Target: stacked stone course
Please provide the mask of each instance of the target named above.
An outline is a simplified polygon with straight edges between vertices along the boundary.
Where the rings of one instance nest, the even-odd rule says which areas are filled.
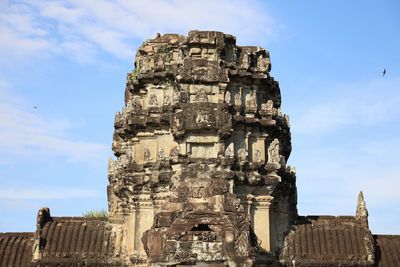
[[[100,218],[72,217],[52,217],[48,208],[41,208],[38,213],[35,233],[0,233],[0,267],[70,267],[75,266],[110,267],[178,266],[239,267],[261,266],[304,267],[338,266],[349,267],[362,266],[389,267],[400,266],[400,236],[372,235],[368,225],[368,213],[362,191],[359,195],[355,216],[298,216],[295,169],[286,164],[291,151],[291,136],[288,116],[282,113],[279,84],[270,75],[271,65],[268,51],[259,47],[237,46],[235,36],[213,31],[190,31],[187,37],[174,34],[160,35],[143,43],[136,55],[135,70],[128,74],[125,92],[125,106],[115,116],[112,148],[116,159],[109,159],[108,184],[108,217]]]
[[[171,264],[185,264],[203,262],[230,262],[237,265],[250,265],[257,261],[267,261],[282,245],[284,237],[297,214],[294,170],[285,165],[291,150],[289,119],[280,110],[281,97],[279,85],[269,74],[271,67],[269,53],[260,47],[238,47],[234,36],[218,32],[191,31],[187,37],[174,34],[168,34],[146,41],[137,52],[134,71],[128,74],[125,95],[125,106],[122,111],[116,114],[113,149],[117,158],[109,162],[109,209],[111,221],[122,225],[127,233],[126,247],[138,263]]]

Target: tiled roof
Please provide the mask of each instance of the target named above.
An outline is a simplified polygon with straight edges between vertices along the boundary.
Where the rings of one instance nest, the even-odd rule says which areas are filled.
[[[372,236],[368,228],[368,226],[358,221],[354,217],[348,216],[342,216],[338,217],[330,216],[309,216],[305,217],[300,217],[294,228],[287,236],[281,253],[280,260],[284,266],[339,266],[371,266],[373,263],[374,253]]]
[[[376,267],[396,267],[400,266],[400,235],[374,235],[376,251],[375,256],[376,254]]]
[[[34,233],[0,233],[0,267],[25,267],[29,266],[32,256],[32,248],[34,241]]]
[[[41,238],[42,255],[39,261],[39,266],[49,263],[55,263],[68,265],[73,264],[85,264],[85,266],[114,266],[117,253],[115,243],[115,234],[112,230],[112,228],[105,219],[96,219],[76,217],[53,217],[45,223],[42,229]]]

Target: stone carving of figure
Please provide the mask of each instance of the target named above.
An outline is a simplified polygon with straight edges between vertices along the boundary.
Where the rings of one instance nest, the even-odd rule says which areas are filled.
[[[174,87],[173,92],[173,101],[175,102],[179,102],[181,98],[181,93],[178,89]]]
[[[152,94],[150,95],[149,104],[152,106],[157,106],[158,104],[157,96],[156,94]]]
[[[229,91],[226,91],[225,96],[225,100],[224,98],[225,102],[226,103],[230,104],[231,102],[231,95]]]
[[[237,152],[237,156],[240,161],[243,161],[247,159],[247,150],[244,148],[240,148]]]
[[[250,58],[248,54],[244,54],[242,60],[242,67],[246,69],[248,69],[250,65]]]
[[[250,249],[250,242],[249,233],[248,231],[245,231],[241,232],[239,237],[236,243],[237,243],[235,247],[236,247],[236,250],[240,256],[248,256]]]
[[[134,98],[133,106],[135,110],[139,110],[142,109],[141,99],[139,98]]]
[[[256,149],[255,154],[255,161],[257,162],[261,162],[261,151],[258,149]]]
[[[279,147],[279,141],[276,137],[271,143],[268,148],[268,163],[271,164],[280,164],[280,160]]]
[[[133,114],[137,114],[138,111],[142,109],[142,107],[141,103],[140,98],[136,97],[128,101],[127,106],[127,110],[133,113]]]
[[[203,102],[201,103],[208,102],[208,98],[206,93],[204,89],[201,89],[197,91],[196,94],[196,101],[199,102]]]
[[[165,152],[163,148],[161,148],[158,153],[158,159],[162,160],[165,159],[166,155],[165,156]]]
[[[260,55],[257,59],[257,68],[261,71],[263,72],[268,70],[269,66],[269,62],[268,58],[264,58],[263,55]]]
[[[287,166],[287,168],[288,172],[292,174],[292,175],[296,175],[296,168],[292,166]]]
[[[170,105],[171,103],[171,99],[169,95],[164,95],[163,101],[163,105]]]
[[[272,100],[268,100],[266,104],[266,110],[268,115],[271,114],[272,116],[273,108],[273,102]]]
[[[256,100],[255,93],[252,89],[249,94],[246,95],[246,106],[249,107],[254,107],[252,108],[256,107]]]
[[[286,168],[286,160],[284,156],[282,154],[280,157],[280,166],[284,168]]]
[[[108,196],[109,200],[108,206],[109,206],[108,212],[110,216],[117,214],[118,212],[123,210],[123,208],[121,205],[122,199],[118,196],[116,194],[113,189],[113,191],[110,192]],[[110,184],[113,188],[117,186],[118,186],[116,182],[112,182],[114,183],[110,183]]]
[[[119,157],[118,157],[117,161],[120,166],[120,168],[123,168],[129,165],[130,159],[129,155],[128,154],[124,154],[122,155]]]
[[[193,187],[191,190],[191,197],[197,198],[201,198],[203,194],[203,187]]]
[[[236,93],[234,97],[234,102],[235,106],[240,106],[242,104],[241,97],[240,93]]]
[[[290,121],[289,116],[285,114],[284,116],[284,120],[285,122],[288,126],[290,129]]]
[[[234,155],[234,153],[231,147],[229,146],[228,146],[225,151],[225,156],[228,157],[233,157]]]
[[[144,159],[145,161],[149,161],[151,156],[150,150],[147,148],[145,148],[144,151]]]
[[[110,158],[108,160],[108,173],[110,174],[114,174],[116,172],[117,166],[116,162]]]
[[[280,117],[284,116],[283,115],[283,114],[280,108],[274,110],[275,112],[274,116],[275,115],[276,115]]]
[[[178,128],[182,127],[181,126],[181,122],[179,118],[175,118],[174,123],[175,121],[175,126]]]
[[[174,146],[170,151],[170,157],[174,158],[179,156],[179,150],[178,146]]]
[[[197,112],[195,120],[197,124],[208,124],[206,125],[210,124],[210,117],[209,119],[210,114],[206,112],[204,112],[200,110],[200,111]]]
[[[279,140],[275,138],[271,143],[268,148],[268,160],[266,166],[267,171],[269,171],[269,176],[276,177],[278,177],[277,172],[281,167],[281,157],[279,153]]]
[[[263,103],[261,104],[260,115],[267,118],[272,119],[273,113],[273,101],[271,100],[269,100],[265,103]]]

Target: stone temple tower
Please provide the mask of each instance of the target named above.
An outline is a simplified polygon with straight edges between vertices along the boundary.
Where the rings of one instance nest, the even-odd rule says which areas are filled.
[[[116,114],[113,147],[116,159],[109,161],[109,181],[108,192],[110,221],[121,231],[123,252],[130,257],[130,261],[138,265],[148,266],[211,264],[215,266],[246,266],[271,262],[281,249],[286,235],[297,216],[296,203],[295,170],[286,165],[291,151],[291,139],[288,116],[280,112],[281,98],[279,84],[270,75],[271,65],[268,51],[260,47],[248,46],[237,46],[235,37],[221,32],[201,31],[190,31],[187,37],[174,34],[166,34],[146,41],[138,50],[135,61],[135,70],[127,75],[124,109]]]
[[[124,108],[115,115],[115,128],[112,147],[116,157],[109,161],[108,189],[109,217],[65,217],[51,216],[49,207],[39,208],[35,232],[19,233],[0,233],[0,267],[74,267],[78,266],[97,267],[187,267],[192,266],[215,267],[322,267],[340,266],[345,267],[400,267],[400,235],[373,235],[369,229],[368,212],[363,194],[359,194],[355,216],[298,215],[295,170],[286,164],[291,151],[291,139],[288,117],[280,111],[281,99],[279,85],[269,74],[271,67],[268,51],[259,47],[237,46],[235,36],[213,31],[190,31],[187,37],[174,34],[166,34],[146,41],[137,52],[134,71],[127,75]]]

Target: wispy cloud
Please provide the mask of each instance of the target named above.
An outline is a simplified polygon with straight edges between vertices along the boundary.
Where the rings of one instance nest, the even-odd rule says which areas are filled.
[[[98,192],[92,190],[79,188],[48,188],[44,187],[30,188],[23,188],[20,187],[16,188],[0,188],[0,200],[6,201],[11,200],[58,200],[65,199],[88,198],[97,197],[99,196]]]
[[[371,229],[375,232],[391,232],[390,221],[383,221],[378,218],[383,213],[388,214],[393,212],[393,203],[400,203],[400,196],[397,189],[400,185],[400,160],[397,154],[400,147],[399,129],[400,121],[400,96],[398,92],[400,85],[400,77],[383,77],[382,78],[350,83],[343,83],[321,88],[321,95],[302,98],[297,105],[292,106],[292,130],[294,138],[293,143],[294,147],[291,160],[298,170],[297,184],[299,191],[299,209],[302,214],[333,214],[337,215],[354,214],[358,191],[363,190],[370,213]]]
[[[351,84],[337,85],[331,88],[324,88],[323,92],[332,92],[329,96],[325,95],[325,99],[311,100],[304,99],[303,110],[297,112],[293,117],[293,130],[295,133],[309,135],[322,135],[333,132],[344,127],[356,125],[362,127],[367,127],[384,123],[385,122],[396,120],[400,117],[400,96],[397,89],[400,88],[400,79],[382,79],[384,78]]]
[[[0,81],[0,149],[2,154],[7,155],[4,159],[9,159],[14,155],[21,157],[29,157],[27,156],[40,157],[47,159],[57,157],[63,157],[72,162],[83,162],[90,163],[103,162],[108,150],[108,146],[96,143],[80,141],[73,138],[66,137],[68,131],[71,127],[72,123],[65,120],[50,119],[43,116],[32,106],[28,106],[22,98],[10,93],[9,86],[5,81]]]
[[[387,157],[391,157],[395,153],[387,154],[385,158],[367,157],[361,153],[359,147],[349,147],[347,148],[338,146],[338,150],[327,149],[326,153],[319,153],[319,157],[313,156],[306,152],[301,155],[306,159],[302,161],[297,161],[298,173],[297,182],[299,193],[299,209],[301,214],[320,214],[343,215],[354,215],[355,211],[358,191],[362,190],[364,194],[370,214],[371,228],[373,232],[385,233],[394,232],[395,229],[387,229],[391,225],[391,221],[382,222],[380,216],[388,216],[388,214],[392,214],[391,220],[397,219],[400,210],[396,204],[400,202],[400,196],[397,191],[400,186],[400,159],[395,159],[392,164],[383,163]],[[393,145],[398,147],[398,143],[393,143]],[[311,146],[309,149],[313,150],[316,148]],[[391,152],[389,149],[382,149]]]
[[[277,22],[261,8],[262,2],[253,0],[242,1],[236,0],[229,0],[215,1],[210,0],[200,1],[173,0],[133,1],[124,0],[112,1],[79,0],[65,1],[48,1],[23,0],[18,3],[4,0],[0,6],[2,14],[0,18],[0,48],[19,56],[33,55],[37,53],[59,53],[70,55],[83,62],[91,61],[97,54],[104,52],[117,58],[132,58],[134,49],[132,45],[138,41],[153,37],[156,32],[164,33],[173,32],[184,34],[193,29],[206,30],[219,30],[237,35],[241,41],[252,43],[269,40],[274,37],[281,28]]]
[[[1,14],[0,19],[0,47],[3,55],[11,55],[19,57],[31,56],[39,52],[49,51],[54,49],[51,37],[49,36],[47,31],[37,20],[31,7],[25,4],[19,3],[14,3],[12,4],[8,1],[2,1],[0,4],[0,10]]]

